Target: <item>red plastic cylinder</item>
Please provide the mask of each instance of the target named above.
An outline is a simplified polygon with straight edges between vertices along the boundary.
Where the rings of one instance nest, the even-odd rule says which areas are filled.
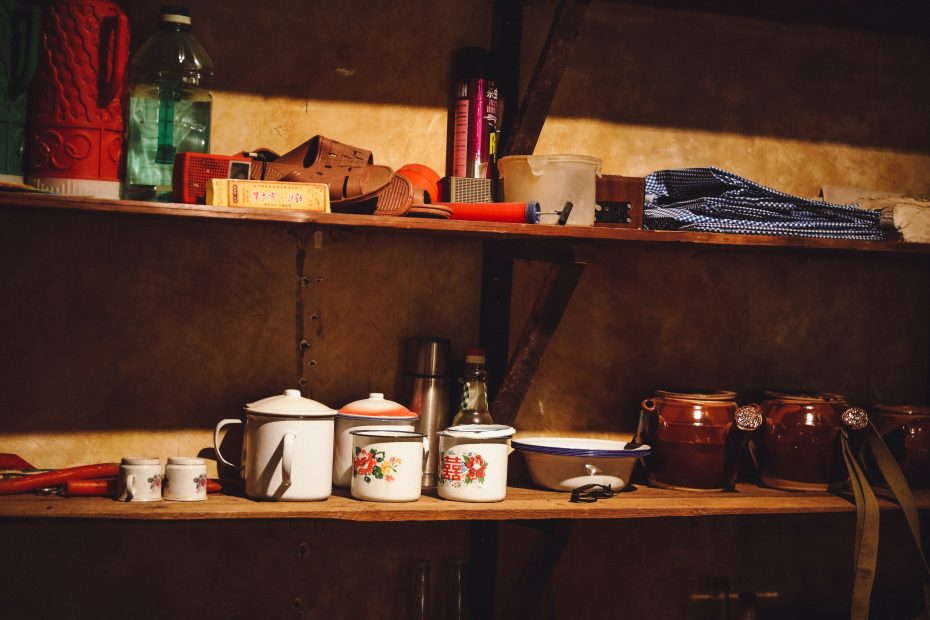
[[[452,214],[450,219],[457,220],[484,221],[514,223],[538,223],[540,210],[538,202],[505,202],[503,203],[438,203],[452,208]]]

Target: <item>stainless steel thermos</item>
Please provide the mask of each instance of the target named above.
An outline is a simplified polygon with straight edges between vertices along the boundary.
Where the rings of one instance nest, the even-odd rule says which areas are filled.
[[[450,344],[448,340],[435,338],[409,338],[406,344],[405,367],[404,381],[406,402],[409,409],[419,414],[419,418],[416,424],[416,431],[427,436],[430,442],[430,449],[423,476],[422,485],[426,487],[436,486],[438,447],[438,433],[449,424],[450,408],[448,365],[450,354]]]

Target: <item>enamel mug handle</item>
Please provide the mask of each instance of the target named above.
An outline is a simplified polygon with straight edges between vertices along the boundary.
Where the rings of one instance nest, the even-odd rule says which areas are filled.
[[[424,453],[423,460],[423,468],[425,469],[429,458],[430,450],[430,442],[429,437],[423,437],[422,441]]]
[[[126,477],[126,500],[131,502],[135,495],[135,474],[128,474]]]
[[[241,468],[243,464],[237,465],[227,460],[221,453],[220,446],[219,434],[222,428],[229,425],[238,424],[242,424],[242,420],[238,419],[223,419],[216,425],[214,433],[214,446],[215,452],[219,461],[224,464],[235,469]]]
[[[283,439],[282,462],[282,483],[286,486],[290,486],[292,482],[292,471],[294,447],[296,438],[296,434],[292,433],[286,433]]]

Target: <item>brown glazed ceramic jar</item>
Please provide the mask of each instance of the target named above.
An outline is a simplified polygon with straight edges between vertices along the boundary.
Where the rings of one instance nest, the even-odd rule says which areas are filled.
[[[765,392],[768,399],[762,403],[765,423],[762,429],[753,439],[760,468],[762,482],[769,487],[790,490],[826,491],[833,477],[837,438],[842,426],[857,431],[867,427],[868,417],[865,410],[848,406],[843,396],[826,393],[797,393]]]
[[[875,426],[899,464],[909,485],[914,489],[930,489],[930,407],[877,405],[872,415]]]
[[[652,454],[647,460],[648,480],[652,485],[664,488],[703,491],[731,489],[734,485],[741,454],[751,432],[760,427],[763,421],[761,407],[754,404],[738,407],[733,392],[693,393],[674,392],[659,390],[657,396],[643,401],[638,436],[640,441],[647,443],[652,447]]]

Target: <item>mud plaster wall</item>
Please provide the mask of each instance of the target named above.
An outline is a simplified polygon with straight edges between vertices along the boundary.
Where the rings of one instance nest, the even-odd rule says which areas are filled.
[[[396,379],[398,342],[405,335],[441,334],[452,339],[456,358],[477,336],[479,248],[477,242],[396,235],[324,235],[322,250],[314,250],[312,234],[295,236],[285,227],[92,215],[4,214],[2,231],[3,448],[49,466],[113,459],[127,453],[187,454],[210,446],[210,426],[254,398],[279,391],[306,376],[308,393],[334,405]],[[925,69],[930,43],[922,39],[594,2],[541,135],[538,151],[600,155],[607,173],[642,174],[665,167],[716,164],[787,191],[810,195],[826,182],[928,195],[930,138]],[[658,384],[699,384],[748,390],[777,384],[842,391],[859,400],[919,399],[926,393],[928,296],[924,272],[912,261],[878,257],[611,248],[595,252],[517,421],[520,428],[622,433],[631,430],[637,401]],[[393,166],[420,161],[441,171],[444,160],[449,59],[457,46],[490,44],[491,2],[330,3],[234,1],[192,4],[196,33],[217,61],[213,151],[231,152],[260,145],[286,151],[318,132],[374,151],[377,161]],[[322,617],[389,606],[399,564],[412,557],[461,552],[464,528],[420,525],[195,524],[4,523],[10,556],[26,567],[4,592],[21,595],[34,580],[55,584],[58,600],[3,597],[21,615],[121,615],[135,592],[94,603],[74,575],[104,574],[108,585],[127,585],[134,565],[168,578],[163,601],[178,616]],[[564,617],[582,604],[585,617],[613,617],[618,608],[585,596],[591,589],[614,592],[621,574],[622,611],[660,617],[697,617],[686,598],[721,573],[735,578],[735,588],[780,591],[785,611],[840,615],[847,599],[851,515],[818,520],[748,519],[592,524],[579,528],[559,569],[552,613]],[[905,542],[886,535],[878,596],[883,601],[906,600],[908,567]],[[526,3],[522,82],[527,82],[554,3]],[[515,526],[504,533],[499,592],[505,593],[532,538]],[[513,325],[518,332],[539,282],[538,267],[520,262],[515,277]],[[305,291],[303,316],[310,349],[297,358],[297,242],[305,244],[304,273],[324,280]],[[127,1],[136,46],[156,23],[157,2]],[[362,581],[348,561],[361,549],[385,553]],[[300,573],[297,548],[307,539],[314,569]],[[632,578],[624,558],[648,556]],[[203,576],[223,594],[189,586]]]
[[[593,2],[572,51],[537,148],[537,153],[583,153],[603,158],[605,172],[640,176],[662,168],[715,164],[786,191],[813,196],[826,183],[930,195],[930,119],[924,110],[930,87],[923,77],[930,54],[930,41],[914,37],[602,2]],[[443,174],[451,55],[461,45],[490,46],[492,2],[418,1],[373,4],[357,1],[328,4],[269,0],[258,5],[238,0],[192,6],[195,32],[216,62],[213,151],[223,153],[261,146],[287,151],[318,133],[373,150],[377,162],[396,167],[413,162],[423,163]],[[548,28],[555,2],[524,2],[522,84],[527,85]],[[128,0],[135,45],[155,28],[158,4],[149,0]]]
[[[475,241],[291,229],[287,225],[199,221],[111,215],[20,211],[5,213],[0,231],[0,264],[5,265],[0,283],[0,331],[5,350],[0,362],[3,388],[0,445],[41,467],[118,461],[121,456],[141,453],[164,457],[200,453],[212,457],[212,428],[220,419],[240,416],[243,405],[294,387],[334,408],[377,391],[400,401],[401,351],[405,337],[436,335],[450,339],[456,359],[477,338],[478,284],[471,275],[480,270],[480,250]],[[420,269],[426,260],[447,267]]]

